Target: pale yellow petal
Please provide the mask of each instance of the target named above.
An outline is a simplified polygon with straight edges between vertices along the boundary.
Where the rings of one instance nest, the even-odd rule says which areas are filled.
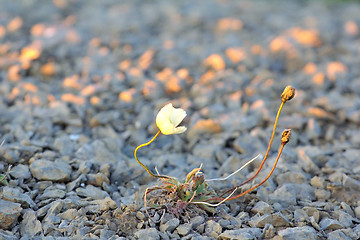
[[[188,129],[184,126],[180,126],[180,127],[175,128],[173,134],[179,134],[184,132]]]
[[[171,115],[170,114],[170,119],[171,123],[175,126],[173,127],[177,127],[186,116],[186,112],[183,109],[179,108],[178,109],[174,109]]]

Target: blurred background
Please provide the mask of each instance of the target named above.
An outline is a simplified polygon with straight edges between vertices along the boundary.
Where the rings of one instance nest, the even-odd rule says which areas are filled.
[[[184,178],[187,172],[203,163],[203,170],[207,178],[226,176],[256,155],[265,153],[282,91],[289,84],[296,88],[296,97],[285,105],[270,155],[273,160],[280,143],[280,134],[284,128],[293,128],[293,135],[274,174],[265,187],[258,190],[256,195],[261,199],[296,204],[300,201],[344,201],[354,207],[358,206],[360,185],[360,129],[360,32],[360,4],[356,1],[252,1],[248,0],[172,1],[158,0],[152,1],[128,0],[79,1],[71,0],[9,1],[1,0],[0,5],[0,135],[2,139],[0,169],[4,173],[9,165],[20,166],[12,172],[13,187],[21,188],[26,192],[36,189],[35,181],[73,182],[81,175],[104,173],[97,184],[83,177],[73,186],[81,187],[93,185],[105,192],[119,205],[133,202],[136,192],[154,180],[133,160],[133,151],[136,146],[149,140],[157,131],[155,117],[160,108],[169,102],[186,110],[188,115],[183,124],[188,127],[188,132],[175,136],[160,136],[154,143],[140,151],[139,158],[153,170],[156,165],[162,174]],[[223,187],[238,183],[257,168],[259,160],[227,183],[218,183]],[[55,168],[65,172],[65,176],[54,180],[45,174],[50,162],[61,162]],[[282,194],[298,190],[305,194],[287,198]],[[14,180],[22,176],[29,190]],[[316,176],[321,180],[317,185],[310,181]],[[269,169],[274,161],[270,159],[264,169]],[[290,189],[282,189],[287,184],[296,184]],[[20,175],[29,170],[31,175]]]

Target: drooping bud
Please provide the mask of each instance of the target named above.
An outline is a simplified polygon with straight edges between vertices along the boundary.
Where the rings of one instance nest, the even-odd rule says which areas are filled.
[[[281,141],[284,145],[285,144],[289,142],[290,141],[291,133],[291,129],[285,129],[282,134]]]
[[[281,93],[281,98],[283,102],[285,102],[292,99],[295,95],[295,88],[289,85],[286,87],[285,88],[282,94]]]

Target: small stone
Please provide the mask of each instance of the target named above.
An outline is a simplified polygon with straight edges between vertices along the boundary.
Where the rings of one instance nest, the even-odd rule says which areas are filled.
[[[146,217],[145,216],[142,212],[138,211],[136,214],[136,217],[140,220],[145,220]]]
[[[13,235],[15,234],[10,231],[8,231],[0,229],[0,239],[13,240],[18,240],[19,238],[20,237]]]
[[[267,224],[271,224],[273,223],[272,216],[269,214],[259,215],[261,214],[257,214],[251,218],[248,223],[252,227],[257,227],[262,228]]]
[[[31,178],[31,174],[28,166],[27,165],[19,164],[11,169],[10,174],[13,177],[17,179],[27,179]]]
[[[170,220],[165,223],[160,225],[160,231],[165,232],[169,231],[170,232],[174,231],[179,225],[180,222],[178,218],[174,218]]]
[[[308,206],[304,207],[303,208],[303,209],[309,217],[313,216],[316,222],[318,222],[320,218],[320,214],[319,210],[315,209],[317,208],[311,207],[306,207]]]
[[[353,239],[349,237],[341,230],[336,230],[327,234],[327,239],[330,240],[349,240]]]
[[[354,209],[355,217],[359,219],[360,219],[360,206],[359,206]]]
[[[282,213],[278,212],[272,215],[272,225],[276,227],[282,227],[289,226],[290,222],[289,221]]]
[[[261,214],[262,215],[267,214],[271,214],[273,212],[273,208],[267,203],[263,201],[260,201],[255,204],[255,205],[251,210],[252,212]]]
[[[197,227],[205,222],[205,218],[202,216],[197,216],[191,219],[190,220],[190,224],[191,224],[193,229],[197,228]]]
[[[68,136],[60,136],[62,137],[57,137],[54,142],[54,147],[59,151],[61,155],[65,156],[69,156],[73,154],[75,148],[74,143]]]
[[[295,240],[293,239],[300,240],[316,240],[317,238],[316,232],[315,229],[309,226],[305,226],[301,227],[297,227],[284,229],[279,231],[278,233],[281,238],[281,239],[286,240]]]
[[[95,186],[100,187],[104,184],[102,183],[110,184],[110,182],[106,175],[103,173],[99,173],[95,174],[88,174],[87,176],[87,180],[88,184],[94,185]]]
[[[103,229],[101,229],[100,232],[100,239],[110,239],[115,235],[115,231]]]
[[[294,218],[296,222],[303,222],[307,221],[309,217],[308,216],[306,212],[302,209],[296,209],[294,212]]]
[[[354,218],[349,214],[343,211],[339,210],[335,211],[335,213],[338,217],[338,219],[340,223],[344,228],[348,228],[353,227],[353,222]]]
[[[27,208],[31,207],[32,208],[36,206],[36,205],[33,201],[27,194],[21,193],[20,189],[18,188],[12,188],[8,186],[5,186],[2,191],[2,197],[3,199],[18,203],[20,203],[23,208]]]
[[[221,234],[220,234],[219,238],[222,239],[240,240],[251,239],[259,239],[261,235],[262,231],[260,228],[240,228],[242,229],[231,230],[227,230]]]
[[[1,200],[0,198],[0,228],[3,229],[9,229],[16,224],[16,222],[21,213],[22,209],[20,204],[9,201]]]
[[[65,212],[61,213],[58,215],[61,219],[67,220],[71,221],[70,220],[76,219],[74,218],[78,215],[78,211],[75,209],[67,209]]]
[[[355,217],[354,213],[350,206],[346,203],[345,202],[341,202],[341,206],[343,210],[344,209],[345,212],[349,214],[353,217]]]
[[[322,230],[333,230],[342,229],[343,227],[338,221],[333,219],[327,218],[323,218],[320,222],[319,224]]]
[[[314,176],[310,181],[311,186],[322,189],[325,188],[325,184],[324,179],[317,176]]]
[[[97,211],[108,211],[108,210],[117,208],[116,202],[114,201],[109,197],[105,197],[104,199],[100,199],[91,201],[90,204],[92,205],[96,205],[96,207],[95,207]]]
[[[23,237],[34,238],[34,236],[40,235],[42,232],[42,227],[41,223],[37,218],[34,211],[30,209],[27,209],[23,215],[23,219],[20,226],[20,232],[22,236]]]
[[[39,180],[60,181],[66,181],[70,179],[71,171],[71,166],[67,163],[61,160],[52,161],[46,160],[40,159],[42,160],[35,160],[30,166],[30,170],[33,176]]]
[[[110,195],[106,192],[98,188],[91,185],[88,185],[84,188],[77,188],[76,190],[77,194],[81,197],[87,197],[95,200],[100,199],[104,199],[104,198],[109,196]]]
[[[330,191],[328,191],[324,189],[316,189],[315,191],[315,195],[318,200],[326,200],[330,198],[331,196],[331,195]]]
[[[310,185],[306,184],[301,184],[287,183],[282,186],[281,187],[276,189],[270,196],[272,200],[286,205],[294,205],[296,204],[296,200],[307,200],[311,201],[315,200],[315,197],[314,190]]]
[[[191,230],[192,226],[192,225],[188,223],[184,223],[186,224],[179,225],[176,229],[179,235],[183,236],[188,235]]]
[[[279,185],[283,185],[286,183],[293,183],[300,184],[306,182],[307,179],[306,179],[305,175],[301,172],[290,171],[285,173],[280,174],[276,177],[276,181],[278,184]]]
[[[159,240],[160,238],[159,231],[154,228],[150,228],[146,229],[142,229],[136,232],[135,233],[135,237],[138,239],[144,239],[155,240]]]
[[[66,192],[60,189],[55,189],[47,188],[41,196],[36,199],[40,200],[49,199],[49,198],[58,199],[64,198],[64,197],[66,193]]]
[[[206,222],[205,230],[205,234],[211,237],[217,238],[220,233],[222,232],[222,228],[219,223],[212,220],[210,220]]]

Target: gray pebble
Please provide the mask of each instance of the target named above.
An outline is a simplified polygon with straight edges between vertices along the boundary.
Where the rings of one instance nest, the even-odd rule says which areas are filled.
[[[67,163],[61,160],[52,161],[40,159],[41,160],[35,160],[30,166],[30,170],[33,176],[39,180],[60,181],[66,181],[70,179],[71,171],[71,166]]]
[[[154,228],[149,228],[147,229],[143,229],[139,230],[134,234],[137,239],[144,239],[155,240],[159,240],[160,238],[159,231]]]
[[[327,239],[330,240],[349,240],[353,239],[349,237],[341,230],[336,230],[334,231],[333,231],[327,234]]]
[[[251,227],[258,227],[262,228],[267,224],[271,224],[273,223],[273,219],[271,215],[269,214],[259,215],[261,214],[256,214],[248,222]]]
[[[109,184],[110,182],[107,176],[103,173],[98,173],[94,174],[88,174],[87,177],[87,183],[95,186],[100,187],[104,184],[103,183]]]
[[[272,214],[272,225],[276,227],[285,227],[290,225],[290,223],[288,219],[280,212],[279,212]]]
[[[281,238],[281,239],[286,240],[295,240],[293,239],[300,240],[316,240],[317,238],[315,229],[312,229],[314,228],[307,226],[303,226],[305,227],[301,227],[287,228],[279,231],[278,233]]]
[[[304,222],[308,220],[308,216],[306,212],[302,209],[296,209],[294,212],[294,218],[296,222]]]
[[[28,207],[34,208],[36,205],[30,197],[26,194],[21,192],[19,188],[14,188],[7,186],[5,186],[2,191],[2,198],[6,200],[9,200],[13,202],[20,203],[23,208],[30,208]]]
[[[193,229],[197,228],[197,227],[205,222],[205,218],[202,216],[197,216],[195,217],[190,219],[190,224],[191,224]]]
[[[161,230],[159,231],[165,232],[169,231],[170,232],[174,231],[179,225],[180,222],[178,218],[174,218],[170,220],[165,223],[163,223],[161,224],[159,229]]]
[[[252,212],[261,214],[262,215],[267,214],[265,213],[270,214],[273,212],[273,208],[267,203],[263,201],[260,201],[255,204],[255,205],[251,210]]]
[[[62,137],[57,137],[54,142],[54,146],[61,154],[62,155],[68,156],[72,155],[76,146],[74,142],[67,136],[60,136]]]
[[[212,220],[210,220],[206,222],[205,229],[205,234],[211,237],[216,238],[221,234],[222,230],[222,228],[220,224],[219,223]]]
[[[60,199],[65,197],[66,192],[60,189],[52,188],[47,188],[42,195],[41,195],[36,199],[39,200],[43,200],[51,198],[54,199]]]
[[[16,224],[17,220],[21,213],[22,209],[20,204],[11,202],[9,201],[1,200],[0,198],[0,225],[1,229],[9,229]]]
[[[91,185],[88,185],[84,188],[78,188],[76,189],[76,193],[81,197],[85,197],[90,198],[95,200],[98,199],[104,199],[104,198],[109,196],[109,194],[108,193],[104,191],[99,188],[95,187]]]
[[[219,238],[222,239],[232,239],[236,240],[259,239],[260,235],[261,237],[262,230],[259,228],[240,228],[242,229],[231,230],[227,230],[224,232],[220,234]]]
[[[315,196],[314,189],[310,186],[307,184],[299,184],[287,183],[282,186],[274,191],[275,192],[270,195],[270,198],[274,201],[284,204],[289,205],[296,205],[296,200],[308,200],[312,201],[315,200]]]
[[[78,215],[78,211],[75,209],[68,209],[64,212],[57,215],[62,219],[69,220],[69,221],[73,219],[76,219],[74,218]]]
[[[34,211],[30,209],[26,210],[25,209],[25,213],[23,215],[23,219],[20,226],[20,232],[23,237],[33,238],[36,236],[40,235],[42,232],[42,227],[41,223],[37,218]]]
[[[2,229],[0,229],[0,239],[13,240],[18,240],[19,238],[19,236],[15,236],[13,232],[4,230]]]
[[[179,235],[184,236],[188,235],[192,228],[192,225],[188,223],[183,224],[179,225],[176,229]]]
[[[339,222],[339,221],[332,219],[328,218],[324,218],[320,221],[319,226],[322,228],[320,229],[327,230],[333,230],[342,229],[343,227]]]
[[[18,179],[22,178],[23,179],[27,179],[31,178],[31,174],[28,166],[26,165],[20,164],[15,166],[11,169],[10,174],[11,176]]]

